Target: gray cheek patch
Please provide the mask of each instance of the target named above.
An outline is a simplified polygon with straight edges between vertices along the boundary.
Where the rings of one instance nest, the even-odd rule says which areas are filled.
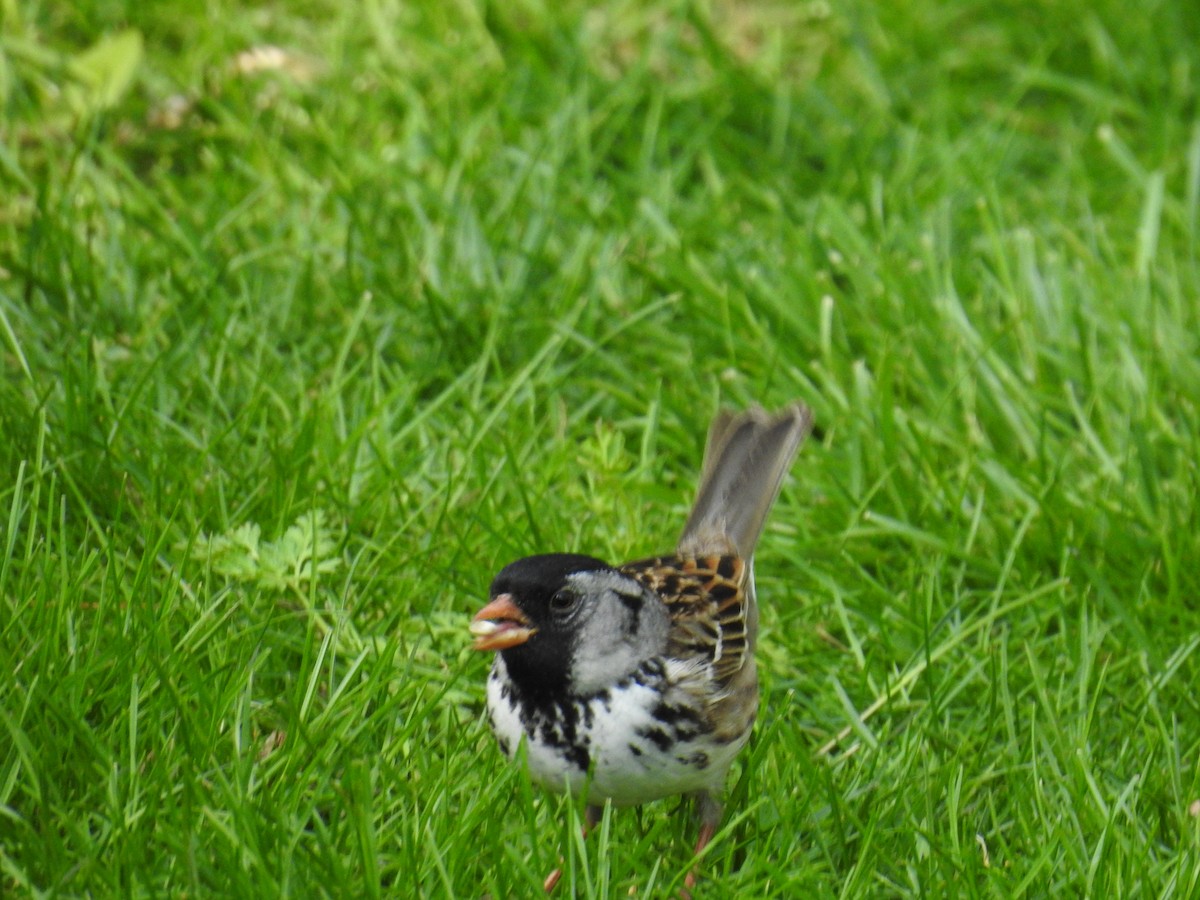
[[[569,675],[572,692],[578,695],[589,694],[607,688],[636,669],[643,661],[661,654],[666,647],[669,619],[665,606],[635,581],[614,571],[580,572],[570,577],[571,587],[586,599],[573,649]]]

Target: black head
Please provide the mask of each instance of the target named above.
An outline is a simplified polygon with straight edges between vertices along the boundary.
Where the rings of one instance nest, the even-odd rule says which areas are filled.
[[[529,697],[549,698],[566,690],[580,624],[580,616],[587,599],[569,585],[569,576],[587,572],[614,572],[613,568],[597,558],[579,554],[543,554],[520,559],[506,566],[494,579],[489,592],[491,599],[507,594],[528,619],[535,632],[526,641],[501,651],[510,676],[523,687]]]
[[[529,556],[515,561],[503,568],[493,580],[489,593],[493,598],[503,593],[509,593],[526,614],[531,616],[541,608],[548,608],[550,600],[566,583],[569,576],[581,572],[612,571],[613,567],[599,559],[581,554],[556,553]]]
[[[525,701],[541,704],[556,702],[568,694],[587,695],[609,688],[638,668],[644,661],[665,651],[670,625],[670,614],[661,599],[631,576],[593,557],[571,554],[550,554],[522,558],[503,569],[491,585],[491,601],[471,620],[478,650],[498,650],[501,661]]]

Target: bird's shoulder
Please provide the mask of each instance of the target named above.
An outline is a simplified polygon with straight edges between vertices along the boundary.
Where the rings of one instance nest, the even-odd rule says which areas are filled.
[[[727,683],[743,668],[749,648],[747,629],[747,598],[749,569],[745,560],[734,554],[668,555],[638,560],[622,565],[619,570],[658,596],[666,607],[671,621],[667,653],[680,660],[698,660],[708,665],[718,683]]]

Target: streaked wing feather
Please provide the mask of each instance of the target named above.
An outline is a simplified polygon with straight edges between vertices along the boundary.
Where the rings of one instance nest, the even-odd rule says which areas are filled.
[[[672,622],[667,653],[679,659],[701,659],[711,666],[715,680],[722,685],[727,684],[744,666],[748,650],[746,589],[748,580],[748,570],[744,560],[735,555],[713,555],[704,557],[657,557],[625,564],[621,570],[661,597],[666,605]]]

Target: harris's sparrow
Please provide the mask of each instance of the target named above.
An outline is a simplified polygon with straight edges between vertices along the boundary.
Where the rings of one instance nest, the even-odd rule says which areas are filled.
[[[739,414],[721,412],[710,428],[697,498],[673,554],[613,566],[590,556],[560,553],[531,556],[510,563],[493,579],[489,602],[471,621],[475,649],[498,651],[487,684],[487,716],[502,751],[511,759],[524,739],[531,780],[553,791],[587,792],[587,821],[594,825],[606,800],[623,807],[678,794],[694,796],[701,826],[695,852],[699,855],[714,834],[723,811],[719,799],[729,767],[749,738],[759,702],[754,654],[758,618],[752,566],[755,546],[791,461],[811,427],[811,413],[797,402],[772,415],[757,407]]]

